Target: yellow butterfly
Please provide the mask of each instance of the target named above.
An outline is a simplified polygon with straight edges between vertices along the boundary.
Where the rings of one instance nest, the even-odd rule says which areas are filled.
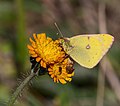
[[[98,64],[98,63],[106,53],[108,51],[112,44],[114,40],[114,37],[108,34],[93,34],[89,35],[79,35],[69,38],[63,38],[61,41],[61,43],[66,53],[71,56],[72,59],[82,66],[88,68],[92,68]]]

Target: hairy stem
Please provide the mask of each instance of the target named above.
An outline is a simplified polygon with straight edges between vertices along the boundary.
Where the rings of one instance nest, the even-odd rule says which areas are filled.
[[[18,87],[13,94],[10,99],[8,103],[8,106],[13,106],[13,105],[21,92],[24,88],[30,81],[32,78],[36,76],[36,74],[31,71],[31,74],[26,78],[25,79]]]

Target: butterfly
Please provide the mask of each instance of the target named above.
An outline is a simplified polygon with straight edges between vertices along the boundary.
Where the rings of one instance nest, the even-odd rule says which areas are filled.
[[[65,52],[75,61],[82,66],[88,68],[92,68],[97,65],[102,58],[108,51],[112,44],[113,44],[114,38],[112,35],[106,34],[92,34],[88,35],[79,35],[69,38],[64,38],[61,40],[61,44],[64,49]]]

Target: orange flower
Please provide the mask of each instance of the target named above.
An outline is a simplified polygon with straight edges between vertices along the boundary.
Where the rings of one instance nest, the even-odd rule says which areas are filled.
[[[30,39],[31,45],[29,45],[27,46],[29,50],[29,55],[30,53],[31,57],[35,57],[37,62],[40,62],[41,66],[45,68],[46,68],[47,65],[52,64],[59,62],[63,60],[65,56],[65,53],[60,46],[59,47],[58,41],[53,41],[51,38],[47,37],[46,37],[45,33],[41,33],[43,34],[37,34],[37,37],[36,34],[33,34],[33,36],[35,40],[34,42],[30,37]]]
[[[45,33],[40,33],[42,34],[33,34],[34,39],[33,41],[31,37],[30,39],[31,45],[27,45],[27,48],[28,46],[30,56],[36,59],[36,62],[39,62],[41,67],[46,68],[48,68],[48,72],[51,77],[52,79],[53,77],[54,82],[62,82],[60,83],[65,84],[68,80],[69,82],[73,79],[71,78],[74,74],[73,69],[73,65],[72,61],[68,58],[65,57],[67,57],[65,52],[61,46],[60,45],[59,39],[54,41],[50,38],[48,36],[47,38]]]
[[[68,58],[66,58],[63,62],[55,64],[50,66],[50,68],[48,68],[49,73],[51,77],[52,79],[53,77],[54,82],[58,82],[57,83],[61,82],[62,84],[66,84],[68,80],[69,82],[73,79],[71,78],[74,74],[73,69],[74,71],[73,66],[73,62]]]

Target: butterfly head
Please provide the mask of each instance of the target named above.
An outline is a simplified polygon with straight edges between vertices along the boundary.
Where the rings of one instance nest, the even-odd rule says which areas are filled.
[[[70,42],[69,38],[62,38],[64,37],[60,38],[60,44],[63,48],[64,50],[67,54],[71,51],[73,47],[70,43]]]

